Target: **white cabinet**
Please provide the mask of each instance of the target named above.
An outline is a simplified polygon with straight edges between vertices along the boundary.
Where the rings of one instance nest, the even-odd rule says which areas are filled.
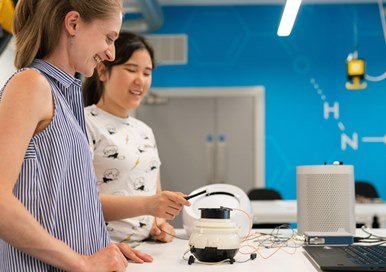
[[[155,134],[162,164],[161,169],[161,177],[163,189],[179,191],[187,194],[196,189],[209,183],[218,183],[222,182],[236,185],[245,191],[257,186],[264,186],[265,173],[264,116],[264,87],[257,87],[205,88],[162,88],[152,89],[151,93],[155,97],[149,97],[147,101],[157,100],[163,102],[152,104],[143,103],[136,113],[136,117],[145,122],[152,128]]]

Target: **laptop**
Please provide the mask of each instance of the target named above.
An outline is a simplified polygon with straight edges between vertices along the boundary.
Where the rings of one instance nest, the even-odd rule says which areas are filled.
[[[386,271],[386,246],[376,245],[378,246],[370,246],[350,245],[348,246],[305,246],[303,247],[309,258],[315,264],[323,271]]]

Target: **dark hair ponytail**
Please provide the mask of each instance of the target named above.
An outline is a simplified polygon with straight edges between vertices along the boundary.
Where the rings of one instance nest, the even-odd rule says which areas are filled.
[[[92,105],[98,103],[99,100],[102,95],[103,91],[103,83],[99,80],[99,76],[97,71],[95,68],[93,75],[89,78],[87,78],[83,85],[83,93],[85,107],[86,106]]]
[[[103,63],[105,66],[106,73],[109,74],[113,66],[120,65],[126,63],[131,57],[135,51],[140,50],[146,50],[149,54],[152,62],[153,70],[155,67],[154,53],[153,49],[144,38],[136,34],[127,32],[121,32],[118,38],[115,42],[116,55],[115,60],[111,62],[105,60]],[[83,94],[85,106],[89,106],[93,104],[97,104],[101,97],[104,89],[103,82],[100,81],[98,73],[95,68],[94,73],[91,77],[86,79],[83,85]]]

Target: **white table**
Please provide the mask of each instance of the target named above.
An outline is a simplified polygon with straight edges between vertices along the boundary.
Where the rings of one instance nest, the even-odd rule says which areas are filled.
[[[146,242],[136,248],[151,255],[154,259],[152,263],[138,264],[130,263],[126,271],[133,271],[137,272],[146,271],[168,272],[181,271],[187,272],[191,271],[230,272],[238,271],[249,272],[265,271],[274,272],[280,272],[284,271],[289,272],[314,272],[318,271],[307,258],[302,248],[298,248],[295,254],[291,255],[281,249],[268,259],[264,259],[258,256],[255,260],[244,263],[236,263],[232,264],[226,263],[218,265],[208,265],[196,263],[189,265],[182,257],[183,253],[188,249],[188,241],[174,239],[173,242],[165,244],[160,243]],[[274,249],[262,249],[258,251],[265,256],[269,255]],[[249,256],[238,253],[235,257],[236,260],[245,260]],[[373,232],[379,235],[386,235],[386,229],[378,229]],[[176,234],[183,236],[185,230],[178,229]],[[270,233],[270,230],[260,230],[261,232]]]
[[[297,205],[296,200],[270,200],[268,201],[251,201],[252,205],[253,217],[253,222],[256,223],[282,223],[280,222],[297,223]],[[386,203],[385,202],[381,203],[356,203],[355,208],[355,212],[356,222],[360,223],[364,223],[370,227],[374,216],[377,216],[379,220],[381,228],[386,228]]]

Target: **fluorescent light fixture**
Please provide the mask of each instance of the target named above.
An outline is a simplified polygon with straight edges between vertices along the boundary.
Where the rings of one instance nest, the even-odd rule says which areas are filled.
[[[286,3],[282,16],[278,30],[277,35],[280,36],[289,36],[292,30],[298,11],[301,4],[301,0],[287,0]]]

